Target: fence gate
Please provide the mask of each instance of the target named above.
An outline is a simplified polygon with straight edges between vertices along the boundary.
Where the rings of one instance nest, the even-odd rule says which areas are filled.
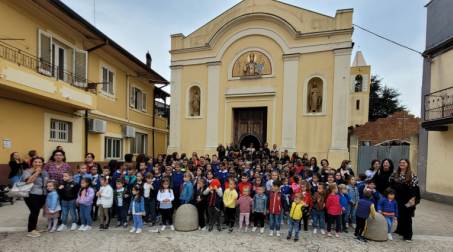
[[[359,146],[358,151],[358,165],[357,169],[358,173],[365,173],[366,170],[370,168],[372,160],[376,159],[381,160],[386,159],[390,159],[393,161],[395,168],[396,168],[400,159],[409,159],[410,145],[401,145],[397,146]]]

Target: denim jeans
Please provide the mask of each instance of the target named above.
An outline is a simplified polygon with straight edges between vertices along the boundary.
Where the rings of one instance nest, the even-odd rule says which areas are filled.
[[[281,214],[269,214],[269,221],[270,229],[271,231],[275,230],[279,231],[280,230],[281,218]]]
[[[82,205],[81,203],[80,208],[80,212],[81,224],[87,226],[91,226],[92,224],[91,213],[92,205]]]
[[[313,228],[315,228],[325,229],[325,214],[324,210],[317,210],[313,208],[311,212],[312,218],[313,224],[312,222]]]
[[[289,218],[288,235],[288,237],[291,237],[294,229],[295,235],[295,239],[299,239],[300,227],[300,221],[302,220],[295,220],[291,218]]]
[[[349,209],[349,213],[348,213],[349,215],[348,216],[350,217],[352,224],[356,224],[356,212],[357,208],[352,206],[350,206]]]
[[[67,200],[62,200],[61,203],[61,211],[62,209],[61,220],[62,224],[67,225],[68,215],[69,214],[71,215],[71,219],[72,223],[77,223],[77,217],[76,204],[75,200],[65,201]]]
[[[392,229],[394,220],[394,216],[385,216],[386,221],[387,223],[388,229],[388,233],[392,233]]]
[[[149,221],[154,222],[156,218],[156,201],[155,199],[150,197],[151,198],[145,198],[145,204],[146,220]]]
[[[143,229],[143,222],[142,215],[133,215],[133,224],[135,229]]]
[[[12,187],[15,183],[20,181],[21,180],[21,176],[19,175],[15,175],[17,176],[12,176],[14,177],[9,178],[9,182]]]

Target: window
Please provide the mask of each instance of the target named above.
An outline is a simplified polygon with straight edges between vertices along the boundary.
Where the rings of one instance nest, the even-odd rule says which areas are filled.
[[[39,66],[38,71],[44,75],[56,77],[57,79],[82,87],[86,87],[87,83],[87,51],[77,49],[62,42],[57,39],[53,38],[52,34],[46,32],[42,30],[39,30],[38,35],[38,48]],[[73,69],[69,69],[71,65]]]
[[[64,121],[53,119],[51,119],[50,126],[50,140],[52,141],[67,142],[71,142],[72,140],[72,124],[73,123]]]
[[[105,159],[121,159],[122,153],[122,139],[119,138],[105,137]]]
[[[356,110],[360,110],[360,100],[356,100]]]
[[[131,152],[135,154],[146,154],[147,152],[147,142],[148,138],[147,134],[140,133],[136,132],[135,136],[136,137],[132,139],[131,149],[132,148]]]
[[[134,87],[131,88],[130,99],[130,107],[134,108],[141,111],[147,111],[146,96],[146,95],[141,89]]]
[[[103,93],[109,96],[113,96],[114,94],[114,74],[111,70],[106,67],[102,67],[102,89],[101,89]]]
[[[355,82],[354,86],[355,92],[362,92],[363,86],[363,79],[362,75],[357,75],[355,78]]]

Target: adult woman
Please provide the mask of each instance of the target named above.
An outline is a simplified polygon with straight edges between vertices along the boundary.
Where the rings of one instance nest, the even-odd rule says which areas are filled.
[[[29,166],[26,161],[21,160],[20,156],[18,152],[14,152],[10,154],[9,168],[10,166],[9,181],[11,186],[13,185],[20,180],[23,170],[29,167]]]
[[[67,171],[71,170],[71,166],[67,163],[64,161],[66,160],[64,151],[56,149],[57,150],[54,150],[48,163],[43,168],[47,173],[50,179],[57,181],[59,184],[63,182],[63,173]]]
[[[327,159],[323,159],[320,161],[321,167],[321,181],[326,183],[328,175],[331,174],[333,175],[335,172],[335,170],[329,167],[329,163]]]
[[[97,169],[97,173],[100,174],[102,174],[102,170],[100,165],[98,163],[94,162],[95,158],[95,155],[92,153],[86,153],[85,156],[85,164],[87,165],[87,169],[90,173],[92,169]]]
[[[369,169],[365,171],[365,175],[367,176],[366,180],[368,180],[372,179],[378,170],[380,166],[380,161],[378,160],[372,160],[371,165]]]
[[[46,184],[48,179],[48,175],[46,171],[42,169],[44,163],[44,159],[40,157],[35,157],[31,159],[31,168],[25,169],[22,176],[22,180],[27,183],[34,183],[29,193],[28,197],[24,198],[26,204],[30,211],[28,222],[28,232],[29,232],[27,236],[32,237],[39,237],[40,233],[36,230],[40,210],[45,203],[46,199]]]
[[[392,175],[394,170],[394,166],[392,160],[388,159],[384,159],[381,163],[380,167],[376,172],[373,178],[371,179],[375,182],[376,188],[376,190],[383,195],[385,191],[390,185],[389,179],[391,175]]]
[[[341,175],[343,180],[345,180],[352,176],[354,176],[354,173],[352,169],[351,162],[348,160],[343,160],[341,164],[340,168],[337,169],[337,173],[338,171]]]
[[[316,157],[311,157],[309,163],[309,169],[311,173],[311,174],[315,174],[319,172],[319,168],[317,164],[317,160]]]
[[[410,163],[407,159],[403,159],[399,161],[399,166],[397,170],[390,178],[391,186],[396,192],[396,200],[398,204],[398,223],[397,228],[395,232],[403,237],[403,239],[407,241],[411,241],[413,233],[412,228],[412,217],[414,217],[416,206],[419,202],[420,198],[420,192],[418,184],[418,179],[416,175],[411,171]]]

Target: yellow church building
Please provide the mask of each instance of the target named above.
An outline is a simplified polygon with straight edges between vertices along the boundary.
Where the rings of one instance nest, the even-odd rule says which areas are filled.
[[[94,152],[97,161],[121,160],[126,153],[155,155],[166,152],[168,132],[167,119],[156,114],[154,107],[156,98],[166,98],[166,94],[154,84],[164,84],[169,83],[151,68],[151,59],[145,64],[89,23],[60,1],[56,0],[28,1],[23,0],[13,1],[0,0],[0,136],[1,140],[0,157],[1,178],[9,171],[8,164],[10,152],[19,152],[24,159],[28,151],[33,149],[47,159],[57,146],[62,146],[66,153],[67,162],[81,162],[86,152]]]
[[[333,17],[274,0],[244,0],[188,35],[178,34],[171,35],[171,105],[170,136],[168,152],[203,153],[214,153],[219,144],[237,144],[241,146],[269,144],[277,144],[281,150],[292,152],[306,152],[311,156],[330,159],[332,166],[337,166],[344,159],[349,159],[348,142],[348,128],[368,122],[368,100],[370,80],[370,66],[366,64],[362,53],[358,52],[351,64],[353,23],[352,24],[353,9],[337,10]]]

